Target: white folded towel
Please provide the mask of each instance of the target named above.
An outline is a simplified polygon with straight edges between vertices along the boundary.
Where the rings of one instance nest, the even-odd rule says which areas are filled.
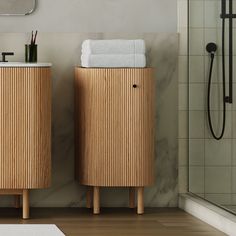
[[[118,39],[116,40],[85,40],[82,45],[82,54],[145,54],[146,49],[145,45],[145,41],[140,39],[136,40],[124,40]]]
[[[112,68],[117,68],[126,67],[130,68],[131,67],[142,68],[146,67],[146,56],[143,54],[137,54],[117,55],[94,55],[82,54],[81,59],[81,66],[84,67],[98,67],[107,68],[105,67]]]

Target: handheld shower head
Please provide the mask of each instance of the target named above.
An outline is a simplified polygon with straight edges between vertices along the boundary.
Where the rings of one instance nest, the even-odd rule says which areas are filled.
[[[217,45],[215,43],[211,42],[212,43],[208,43],[206,47],[207,52],[211,54],[214,54],[217,50]]]

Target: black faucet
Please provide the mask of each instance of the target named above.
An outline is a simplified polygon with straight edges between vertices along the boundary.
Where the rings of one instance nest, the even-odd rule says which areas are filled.
[[[2,52],[2,61],[0,62],[9,62],[7,61],[6,60],[6,56],[12,56],[15,54],[12,52]]]

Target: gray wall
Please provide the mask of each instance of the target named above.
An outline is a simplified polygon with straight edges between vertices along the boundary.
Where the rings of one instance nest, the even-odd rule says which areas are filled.
[[[0,32],[7,32],[11,33],[16,32],[28,32],[33,29],[37,29],[42,32],[176,32],[177,24],[177,5],[176,0],[68,0],[38,0],[38,8],[34,14],[26,17],[0,17]]]

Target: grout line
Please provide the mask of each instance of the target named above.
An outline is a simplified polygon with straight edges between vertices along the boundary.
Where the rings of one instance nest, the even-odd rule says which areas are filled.
[[[234,134],[233,129],[234,131],[233,126],[233,106],[231,106],[231,138],[232,136],[231,141],[231,205],[233,202],[233,140]]]

